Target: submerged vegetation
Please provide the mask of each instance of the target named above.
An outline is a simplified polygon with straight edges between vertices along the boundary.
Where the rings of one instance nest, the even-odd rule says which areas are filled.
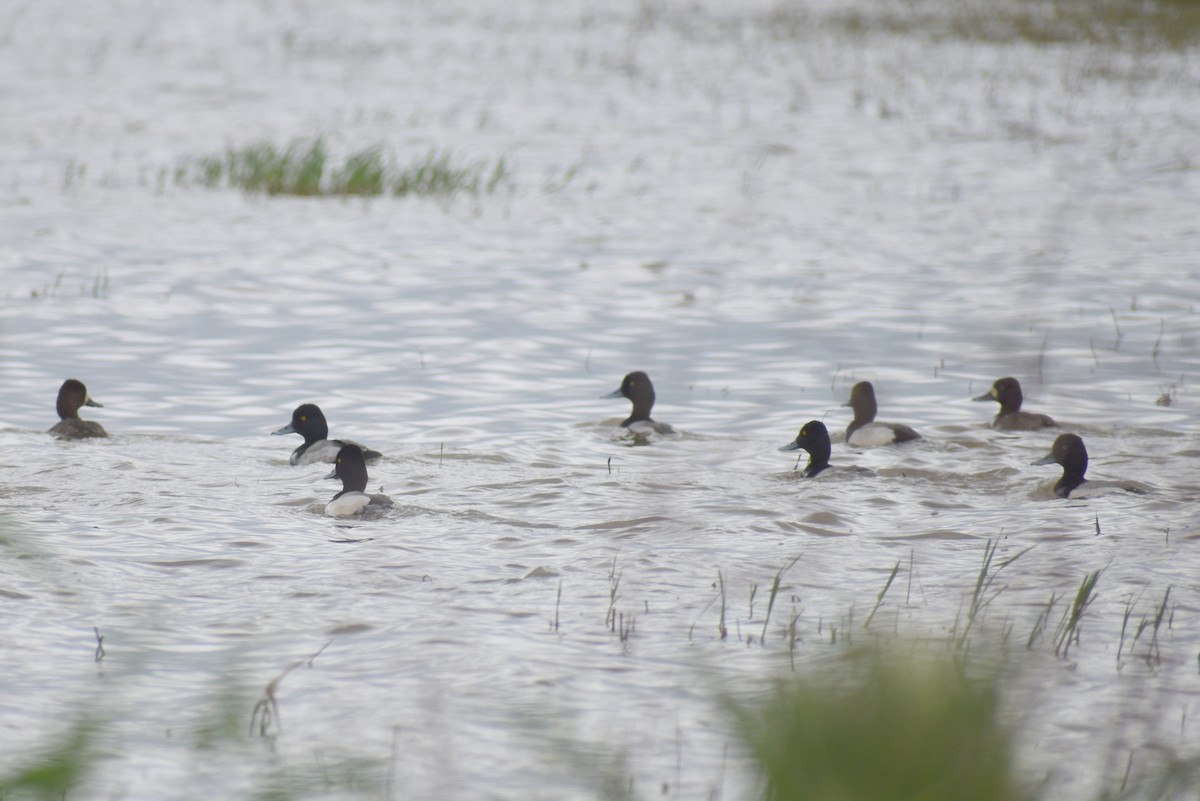
[[[445,198],[461,194],[473,195],[492,194],[510,178],[505,157],[494,160],[460,160],[451,153],[434,150],[406,165],[400,165],[379,145],[352,152],[340,160],[332,157],[324,139],[319,137],[311,140],[295,140],[285,148],[266,142],[226,150],[222,155],[204,157],[181,166],[176,172],[177,183],[195,182],[210,188],[231,187],[254,193],[313,197],[334,196],[429,196]]]

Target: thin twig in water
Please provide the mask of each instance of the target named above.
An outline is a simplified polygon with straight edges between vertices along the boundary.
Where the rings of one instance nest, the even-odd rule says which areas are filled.
[[[777,572],[773,580],[771,591],[769,596],[767,612],[763,624],[762,632],[760,635],[760,642],[764,642],[767,629],[771,614],[780,585],[782,576],[785,572],[798,562],[804,552],[801,552],[786,565]]]
[[[250,724],[250,734],[254,733],[256,720],[258,724],[258,733],[261,738],[273,738],[272,729],[281,730],[281,724],[275,692],[283,678],[295,669],[306,663],[311,668],[313,661],[333,642],[330,640],[314,653],[293,663],[286,668],[266,685],[263,696],[254,707]]]
[[[618,591],[621,575],[616,571],[617,557],[614,556],[612,565],[609,576],[610,588],[610,602],[606,618],[606,626],[612,631],[616,631],[617,617],[615,610],[615,603],[619,596]]]
[[[876,603],[864,622],[864,629],[868,629],[874,617],[882,605],[885,596],[898,573],[901,562],[897,561],[889,575],[885,584],[878,594]]]
[[[558,583],[555,609],[552,627],[556,633],[559,629],[559,615],[562,592],[562,582],[561,579]]]
[[[94,660],[96,663],[100,663],[106,655],[106,652],[103,646],[103,637],[100,633],[98,627],[93,626],[93,629],[97,643],[95,651]]]
[[[718,570],[718,580],[720,592],[721,606],[718,627],[721,640],[725,640],[728,636],[728,632],[726,624],[726,610],[727,606],[726,599],[726,590],[725,583],[722,572]]]

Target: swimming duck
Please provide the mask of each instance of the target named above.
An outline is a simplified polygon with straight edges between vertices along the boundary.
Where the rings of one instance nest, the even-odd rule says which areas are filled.
[[[1119,490],[1140,494],[1147,492],[1145,487],[1134,482],[1122,481],[1098,481],[1084,479],[1088,463],[1088,454],[1082,438],[1074,434],[1061,434],[1054,442],[1050,453],[1044,457],[1031,463],[1035,465],[1058,464],[1063,467],[1063,474],[1054,487],[1054,493],[1063,498],[1081,498],[1106,490]]]
[[[302,404],[293,411],[291,422],[272,433],[277,436],[296,432],[304,438],[304,443],[293,451],[289,460],[291,465],[306,465],[323,462],[328,463],[334,462],[341,448],[349,444],[358,444],[347,440],[328,440],[328,424],[321,410],[314,404]],[[360,447],[364,457],[367,461],[375,461],[381,457],[381,453]]]
[[[382,494],[369,494],[365,492],[368,478],[364,453],[360,446],[353,444],[348,444],[340,448],[334,461],[334,469],[324,477],[330,479],[341,478],[343,489],[334,496],[324,509],[324,513],[329,516],[340,517],[358,516],[368,512],[380,512],[385,508],[393,505],[391,499]]]
[[[78,413],[81,406],[102,407],[100,403],[90,398],[85,385],[76,379],[68,379],[61,386],[57,397],[56,406],[60,420],[48,432],[63,439],[76,439],[108,437],[107,433],[99,422],[81,420]]]
[[[602,398],[626,398],[633,402],[632,414],[619,425],[637,434],[645,434],[649,433],[668,434],[677,433],[670,425],[651,420],[650,413],[655,401],[655,391],[647,373],[640,371],[636,371],[626,375],[618,389]]]
[[[830,467],[831,441],[826,427],[822,422],[814,420],[805,424],[800,430],[795,440],[779,448],[780,451],[790,451],[803,450],[808,452],[810,456],[808,463],[801,473],[806,477],[813,477]]]
[[[868,381],[862,381],[853,386],[849,400],[843,405],[854,408],[854,418],[846,430],[846,444],[857,446],[871,446],[892,444],[919,439],[920,435],[909,426],[902,424],[875,422],[877,411],[877,404],[872,384]]]
[[[1043,414],[1020,411],[1023,400],[1023,394],[1018,380],[1009,376],[995,381],[989,392],[973,399],[975,401],[983,401],[994,400],[1000,403],[1001,409],[990,424],[991,428],[998,430],[1034,430],[1046,427],[1053,427],[1057,425],[1053,419]]]

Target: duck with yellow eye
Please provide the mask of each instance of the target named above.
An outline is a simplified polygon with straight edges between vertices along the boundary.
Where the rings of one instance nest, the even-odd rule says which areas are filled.
[[[105,438],[109,436],[100,423],[94,421],[82,420],[79,416],[79,409],[84,406],[99,407],[103,406],[89,397],[86,387],[82,382],[75,379],[68,379],[61,385],[56,402],[57,411],[60,421],[47,432],[61,439]]]
[[[809,461],[801,472],[802,476],[810,478],[831,473],[843,474],[848,473],[859,473],[867,475],[873,475],[872,471],[859,467],[849,467],[833,466],[829,463],[832,445],[826,426],[820,421],[812,420],[802,427],[794,441],[780,447],[779,451],[789,451],[804,450],[810,455]]]
[[[393,506],[392,500],[386,495],[365,493],[368,477],[362,449],[356,445],[350,444],[342,447],[335,458],[334,469],[324,477],[328,479],[341,479],[343,488],[324,506],[324,515],[336,517],[373,516],[382,513],[384,509]]]
[[[327,421],[321,410],[317,405],[309,403],[300,405],[293,411],[291,422],[272,433],[278,435],[297,433],[304,437],[304,443],[295,449],[289,459],[290,465],[306,465],[320,463],[333,463],[342,447],[346,445],[358,445],[350,440],[328,440],[329,433]],[[367,462],[373,462],[381,458],[381,453],[359,446]]]

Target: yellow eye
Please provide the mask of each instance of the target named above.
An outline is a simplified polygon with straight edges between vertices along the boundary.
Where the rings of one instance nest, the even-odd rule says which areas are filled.
[[[342,459],[338,457],[337,462],[339,465],[342,464]]]
[[[806,427],[801,429],[800,434],[803,437],[808,435],[807,429]]]
[[[307,416],[301,416],[300,419],[301,422],[306,422],[307,418]]]

